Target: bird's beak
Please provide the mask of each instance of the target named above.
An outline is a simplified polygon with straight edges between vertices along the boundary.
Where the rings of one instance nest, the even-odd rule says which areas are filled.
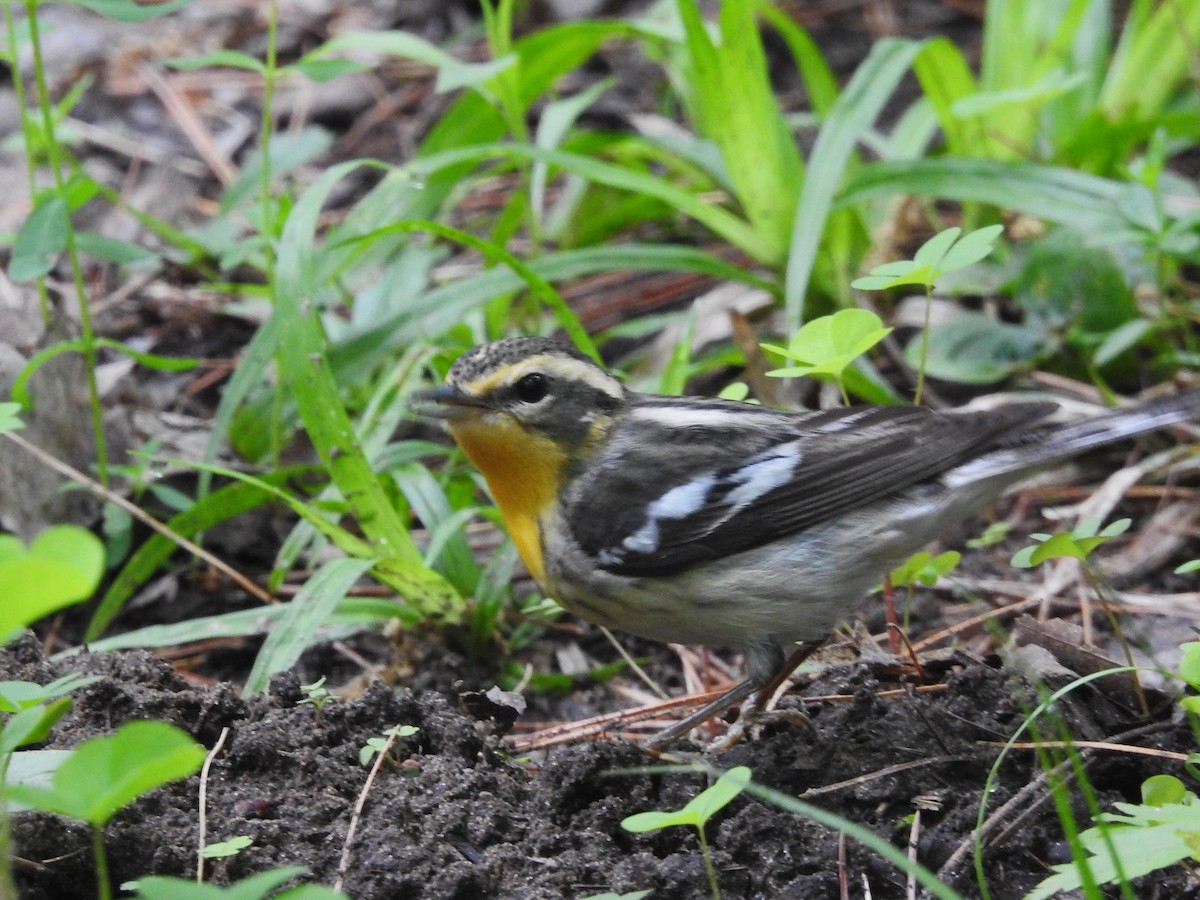
[[[447,386],[417,392],[410,396],[410,407],[416,415],[444,419],[453,418],[470,409],[486,408],[487,404],[478,398],[464,394],[452,387]]]

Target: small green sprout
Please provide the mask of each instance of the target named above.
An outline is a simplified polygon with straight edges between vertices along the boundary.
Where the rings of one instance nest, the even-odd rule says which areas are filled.
[[[1070,532],[1052,534],[1032,534],[1032,538],[1040,543],[1022,549],[1015,554],[1011,562],[1017,568],[1029,568],[1053,558],[1072,558],[1085,561],[1096,547],[1124,533],[1131,526],[1131,519],[1118,519],[1100,531],[1100,520],[1094,519],[1085,520]]]
[[[844,402],[848,405],[849,400],[844,381],[846,368],[857,358],[879,343],[892,329],[884,326],[881,319],[873,312],[859,309],[845,309],[833,314],[815,319],[802,326],[793,336],[787,348],[763,343],[763,348],[801,364],[771,371],[766,374],[775,377],[795,377],[810,376],[834,381],[838,386]]]
[[[714,899],[719,900],[720,892],[705,833],[705,825],[714,814],[723,808],[745,789],[751,778],[751,769],[741,766],[726,771],[711,785],[686,804],[682,809],[672,812],[648,811],[629,816],[621,822],[621,826],[628,831],[640,833],[678,825],[690,825],[697,830],[702,854]]]
[[[942,577],[954,569],[961,559],[961,553],[954,551],[946,551],[935,557],[928,551],[922,551],[913,555],[905,563],[891,571],[891,580],[894,587],[911,586],[918,582],[926,586],[932,586]]]
[[[1182,564],[1174,570],[1174,574],[1188,574],[1193,572],[1200,571],[1200,559],[1194,559]]]
[[[312,684],[301,685],[300,690],[305,695],[303,699],[299,701],[299,705],[311,705],[315,711],[315,719],[319,724],[322,711],[326,704],[334,700],[334,696],[325,688],[326,676],[322,677]]]
[[[952,227],[936,234],[922,245],[911,260],[897,260],[873,268],[869,275],[854,280],[851,285],[858,290],[875,291],[906,285],[919,285],[925,289],[926,303],[919,355],[918,374],[914,402],[919,405],[923,389],[928,357],[928,340],[933,287],[943,274],[967,267],[983,259],[991,253],[996,239],[1003,231],[1003,225],[992,225],[964,234],[960,227]]]
[[[367,740],[366,744],[359,752],[360,763],[364,766],[369,764],[376,754],[387,752],[388,756],[386,761],[395,764],[396,760],[391,755],[389,746],[390,738],[400,740],[412,736],[419,732],[419,727],[410,725],[397,725],[384,732],[382,737],[374,737]]]
[[[869,275],[854,280],[851,285],[858,290],[877,291],[905,285],[918,285],[931,290],[941,276],[948,272],[961,269],[980,261],[991,253],[996,239],[1003,232],[1003,225],[992,225],[964,234],[960,227],[952,227],[934,235],[919,248],[911,260],[899,260],[883,264],[872,269]]]
[[[737,381],[727,385],[719,392],[718,397],[722,399],[744,402],[757,402],[752,400],[748,400],[749,392],[749,386],[744,382]]]
[[[253,839],[246,835],[239,835],[228,840],[205,845],[200,854],[206,859],[224,858],[234,856],[243,850],[253,845]]]
[[[1009,523],[1001,521],[990,523],[979,536],[968,540],[965,544],[972,549],[981,549],[993,546],[1005,540],[1012,527]]]
[[[1183,655],[1180,662],[1179,673],[1182,679],[1196,692],[1200,694],[1200,642],[1188,642],[1181,645]],[[1182,708],[1188,712],[1200,716],[1200,696],[1190,695],[1183,697],[1180,701]]]
[[[22,408],[20,404],[9,402],[0,403],[0,432],[17,430],[24,427],[24,423],[19,419],[18,414]]]

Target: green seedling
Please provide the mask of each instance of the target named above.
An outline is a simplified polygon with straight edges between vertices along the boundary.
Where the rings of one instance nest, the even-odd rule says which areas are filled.
[[[246,835],[240,835],[227,840],[206,845],[201,851],[201,856],[206,859],[213,859],[231,857],[253,845],[253,839]]]
[[[365,746],[359,751],[360,763],[365,766],[369,764],[376,754],[388,752],[387,762],[395,764],[396,760],[391,755],[389,745],[389,738],[400,740],[416,734],[420,730],[417,726],[407,725],[397,725],[385,732],[382,737],[375,737],[368,739]]]
[[[961,559],[961,553],[954,551],[946,551],[935,557],[928,551],[922,551],[913,555],[905,563],[891,571],[890,576],[893,587],[905,587],[920,583],[926,586],[932,586],[942,577],[954,569]]]
[[[336,699],[324,686],[327,678],[323,676],[312,684],[301,685],[300,690],[305,695],[303,699],[299,701],[299,705],[309,705],[314,708],[316,721],[320,722],[321,714],[326,704]]]
[[[19,419],[18,414],[22,408],[18,403],[5,402],[0,404],[0,432],[18,430],[24,427],[24,423]]]
[[[72,699],[66,695],[78,688],[99,680],[99,676],[83,676],[71,674],[44,686],[24,681],[0,681],[0,712],[8,715],[0,729],[0,896],[16,895],[11,876],[11,842],[9,816],[15,810],[7,788],[12,783],[48,783],[54,771],[68,755],[64,751],[44,750],[17,752],[18,748],[46,740],[53,726],[71,709]]]
[[[227,887],[221,887],[180,878],[163,876],[146,877],[122,885],[123,890],[137,890],[136,900],[264,900],[269,897],[278,900],[344,900],[344,894],[320,885],[300,885],[282,890],[278,890],[284,883],[308,873],[304,867],[287,867],[273,869],[255,874]]]
[[[972,549],[981,549],[993,546],[1005,540],[1012,527],[1008,522],[999,521],[989,524],[979,536],[968,540],[965,544]]]
[[[1157,774],[1142,783],[1142,804],[1115,803],[1119,812],[1102,814],[1096,825],[1080,833],[1080,841],[1089,855],[1086,862],[1095,881],[1101,883],[1124,882],[1180,862],[1200,860],[1200,800],[1177,777]],[[1026,900],[1043,900],[1064,891],[1078,890],[1082,885],[1079,863],[1074,861],[1052,867],[1055,874],[1046,879],[1027,895]]]
[[[875,291],[907,285],[917,285],[924,288],[926,296],[925,315],[920,343],[917,384],[913,401],[919,405],[922,395],[928,356],[928,341],[933,290],[936,283],[945,273],[965,268],[987,257],[992,251],[995,239],[1003,232],[1003,225],[993,225],[964,234],[961,228],[953,227],[934,235],[919,248],[911,260],[897,260],[873,268],[869,275],[853,280],[852,285],[855,289]]]
[[[112,896],[102,830],[114,814],[154,788],[188,777],[199,769],[205,754],[204,749],[182,730],[167,723],[156,721],[134,721],[123,725],[114,735],[86,740],[57,767],[49,785],[20,784],[8,787],[8,796],[26,806],[85,822],[91,825],[99,898],[107,900]]]
[[[720,900],[720,892],[705,832],[705,826],[709,819],[741,793],[750,782],[751,770],[743,766],[731,769],[722,774],[714,783],[686,804],[682,809],[672,812],[649,811],[632,815],[622,821],[621,826],[628,831],[639,833],[680,825],[690,825],[696,829],[713,897]]]
[[[1174,574],[1186,574],[1198,571],[1200,571],[1200,559],[1194,559],[1182,564],[1174,570]]]
[[[1180,676],[1196,693],[1200,695],[1200,642],[1189,642],[1182,645],[1183,654],[1180,664]],[[1189,713],[1200,716],[1200,696],[1188,695],[1180,699],[1180,706]],[[1194,764],[1200,760],[1193,760]]]
[[[1115,521],[1100,531],[1100,520],[1085,520],[1069,533],[1037,534],[1030,535],[1038,544],[1024,548],[1013,556],[1012,565],[1021,568],[1029,568],[1053,558],[1072,558],[1085,561],[1096,547],[1124,533],[1130,528],[1131,520],[1127,518]]]
[[[801,364],[771,371],[766,374],[775,377],[795,377],[810,376],[836,382],[844,401],[848,406],[849,400],[846,387],[847,369],[853,361],[879,343],[893,329],[885,327],[877,315],[867,310],[847,309],[814,320],[799,328],[786,348],[763,343],[762,347]]]
[[[61,525],[47,528],[27,547],[13,535],[0,535],[0,584],[4,585],[4,601],[0,606],[0,644],[6,643],[19,630],[53,612],[89,598],[95,590],[104,571],[104,550],[102,542],[90,532],[77,526]]]
[[[55,701],[26,708],[12,715],[0,730],[0,756],[6,757],[22,746],[41,742],[47,738],[51,729],[71,708],[72,702],[69,697],[60,697]],[[7,758],[0,761],[0,786],[4,785],[3,776],[7,767]]]

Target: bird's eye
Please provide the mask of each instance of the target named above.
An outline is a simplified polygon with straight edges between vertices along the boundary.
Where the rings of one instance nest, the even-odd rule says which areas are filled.
[[[549,392],[549,381],[545,375],[536,372],[525,375],[516,382],[515,387],[516,396],[522,401],[528,403],[535,403],[545,398]]]

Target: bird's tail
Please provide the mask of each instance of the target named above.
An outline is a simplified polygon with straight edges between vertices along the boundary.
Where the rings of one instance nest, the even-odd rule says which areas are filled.
[[[1200,421],[1200,388],[1194,388],[1172,395],[1158,398],[1136,407],[1115,411],[1082,421],[1022,436],[1021,445],[990,453],[963,467],[959,474],[966,480],[1013,474],[1054,464],[1101,446],[1122,441],[1140,434],[1187,421]]]

